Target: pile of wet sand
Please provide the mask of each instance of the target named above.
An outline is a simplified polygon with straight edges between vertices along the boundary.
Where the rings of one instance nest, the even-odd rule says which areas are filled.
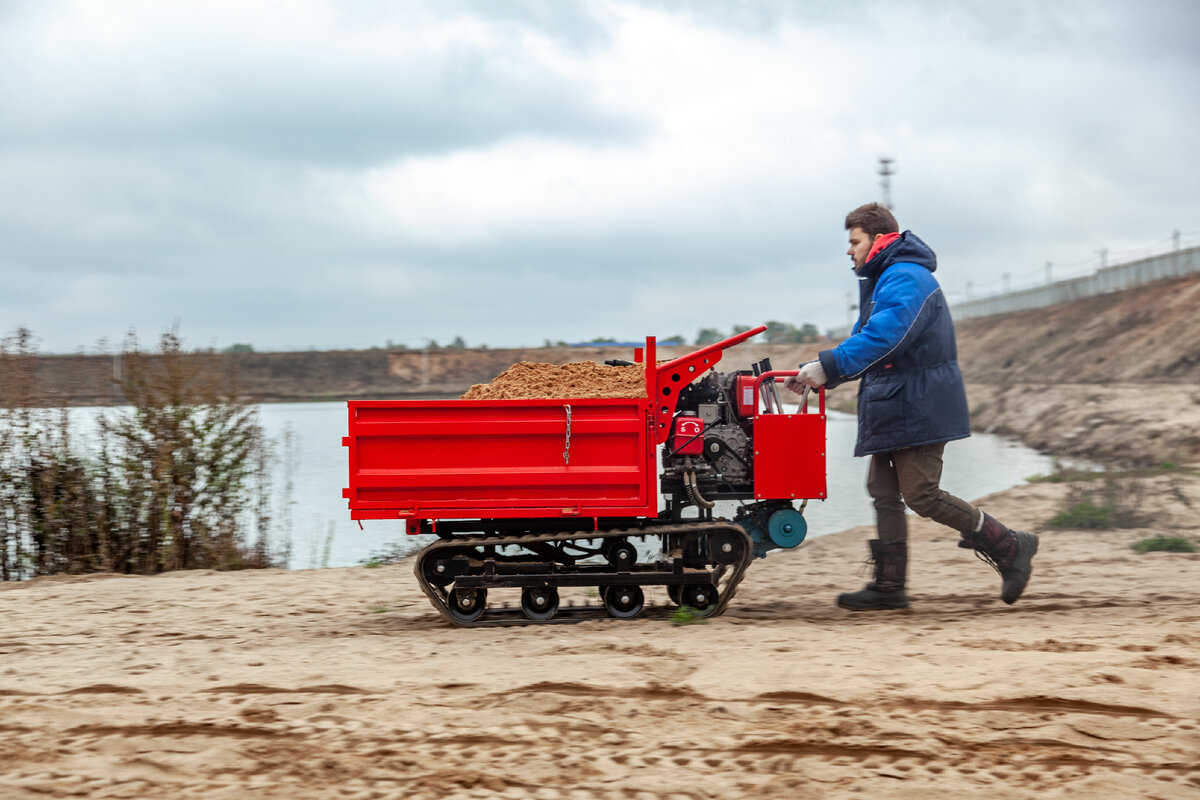
[[[645,374],[643,365],[611,366],[587,362],[578,362],[561,365],[530,362],[518,362],[487,384],[476,384],[460,399],[525,399],[636,398],[645,397]]]

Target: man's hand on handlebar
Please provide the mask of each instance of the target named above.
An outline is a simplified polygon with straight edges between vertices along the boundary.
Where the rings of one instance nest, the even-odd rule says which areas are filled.
[[[827,381],[827,376],[819,361],[814,361],[803,365],[796,376],[789,376],[784,383],[785,387],[796,394],[802,394],[806,387],[817,388],[824,385]]]

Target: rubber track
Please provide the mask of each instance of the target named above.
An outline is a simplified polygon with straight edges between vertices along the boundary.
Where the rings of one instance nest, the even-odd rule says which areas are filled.
[[[538,534],[487,536],[443,540],[430,544],[419,552],[414,563],[414,572],[422,589],[442,617],[457,627],[488,627],[571,623],[599,619],[611,619],[603,605],[562,607],[548,620],[531,620],[518,608],[489,608],[476,620],[466,621],[453,616],[448,605],[448,593],[426,581],[423,566],[427,560],[445,550],[458,551],[487,546],[498,547],[519,546],[538,543],[580,541],[641,536],[665,536],[675,534],[701,534],[714,531],[724,531],[734,534],[742,543],[741,558],[734,563],[723,566],[734,568],[720,591],[717,605],[702,615],[708,617],[720,615],[732,599],[753,558],[752,540],[744,528],[725,520],[657,524],[647,527],[563,533],[557,532]],[[637,617],[654,616],[647,607]]]

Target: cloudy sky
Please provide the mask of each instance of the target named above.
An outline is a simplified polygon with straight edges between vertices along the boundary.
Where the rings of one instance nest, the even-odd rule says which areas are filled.
[[[877,158],[895,158],[892,197],[898,218],[939,252],[939,277],[953,300],[1046,281],[1094,270],[1104,248],[1110,263],[1168,248],[1177,229],[1186,244],[1200,244],[1200,2],[1195,0],[948,2],[870,2],[755,0],[298,0],[290,1],[0,0],[0,335],[29,326],[47,352],[91,349],[135,329],[145,342],[175,323],[191,347],[251,343],[257,350],[422,345],[427,339],[502,347],[607,336],[631,340],[776,320],[834,328],[847,321],[846,298],[854,288],[842,224],[847,209],[880,198]]]

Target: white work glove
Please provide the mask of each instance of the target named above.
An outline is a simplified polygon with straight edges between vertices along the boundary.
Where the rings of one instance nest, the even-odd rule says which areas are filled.
[[[806,364],[801,367],[798,375],[787,378],[785,382],[785,387],[797,394],[802,394],[806,387],[818,388],[827,382],[827,376],[819,361],[814,361]]]

